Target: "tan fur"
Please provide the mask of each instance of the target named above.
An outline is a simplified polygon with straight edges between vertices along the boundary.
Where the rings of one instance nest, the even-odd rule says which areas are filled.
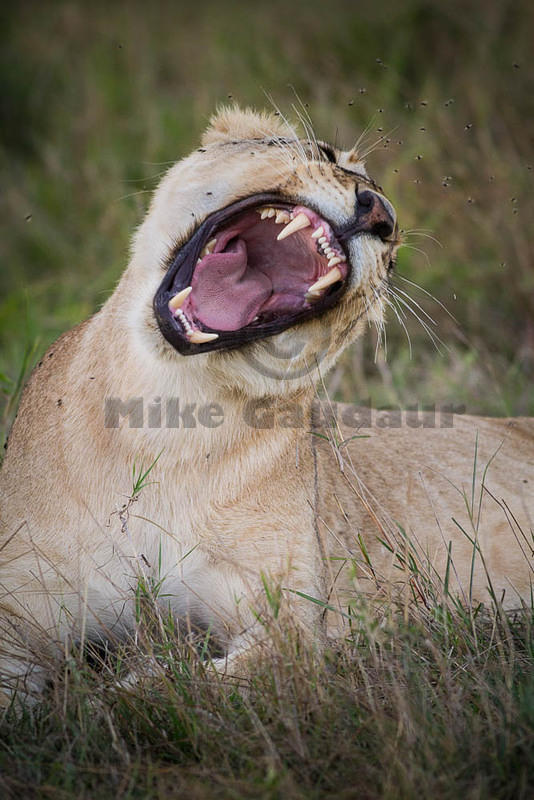
[[[354,213],[356,178],[315,157],[312,147],[298,144],[293,131],[278,118],[233,108],[220,111],[203,138],[203,147],[170,169],[155,194],[146,218],[135,235],[131,260],[114,294],[95,316],[57,341],[34,372],[24,394],[0,477],[2,540],[1,606],[4,656],[0,667],[5,688],[40,690],[39,656],[69,638],[122,635],[135,628],[134,591],[139,578],[163,580],[160,591],[176,616],[212,630],[234,665],[263,640],[263,629],[256,619],[266,602],[262,578],[283,586],[283,613],[299,621],[304,635],[321,640],[321,609],[294,592],[325,599],[337,591],[343,600],[353,590],[379,592],[398,582],[399,572],[391,567],[392,556],[379,540],[395,542],[400,528],[416,540],[438,571],[445,572],[449,540],[463,598],[487,599],[487,581],[480,558],[475,559],[474,579],[470,574],[472,547],[452,517],[473,537],[473,527],[461,491],[470,499],[476,430],[479,434],[477,493],[484,464],[503,443],[488,472],[482,506],[477,533],[499,595],[506,589],[505,603],[512,606],[529,597],[531,575],[534,465],[534,422],[456,418],[454,428],[371,428],[371,437],[332,447],[323,438],[310,434],[319,352],[322,375],[370,319],[382,320],[384,283],[392,245],[366,234],[350,241],[352,284],[339,305],[324,316],[237,351],[182,357],[160,336],[151,304],[172,248],[186,241],[194,225],[218,208],[256,192],[274,190],[315,207],[336,224],[346,223]],[[179,397],[180,406],[219,404],[225,416],[219,427],[147,427],[146,406],[156,398]],[[144,397],[146,422],[142,428],[104,427],[105,400]],[[359,553],[358,534],[363,537],[377,573],[336,578],[329,553],[351,560]],[[133,465],[148,467],[158,458],[149,485],[131,503]],[[251,427],[251,406],[272,415],[273,427]],[[362,175],[365,169],[352,151],[340,155],[340,163]],[[269,145],[277,137],[294,138],[294,143]],[[340,438],[354,436],[356,429],[349,425]],[[277,358],[272,346],[293,358]]]
[[[249,108],[241,109],[236,105],[220,108],[210,119],[210,125],[204,133],[201,140],[203,146],[231,141],[263,139],[267,136],[294,138],[295,133],[290,124],[286,122],[279,116],[275,116],[267,112],[257,112]]]

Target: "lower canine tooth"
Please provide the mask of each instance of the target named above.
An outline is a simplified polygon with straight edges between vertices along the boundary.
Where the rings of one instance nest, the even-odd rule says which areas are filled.
[[[201,258],[202,258],[207,255],[212,253],[216,244],[216,237],[208,242],[202,250],[201,253]]]
[[[280,241],[302,229],[311,225],[311,222],[307,216],[307,215],[301,212],[287,224],[285,228],[277,235],[277,240]]]
[[[169,302],[169,308],[173,311],[180,309],[192,290],[192,286],[189,286],[177,293]]]
[[[335,266],[325,275],[316,281],[313,285],[309,287],[307,293],[318,293],[333,284],[342,279],[342,275],[338,267]]]
[[[192,331],[187,333],[187,337],[191,343],[197,344],[201,344],[213,341],[218,338],[218,334],[211,333],[207,333],[200,331]]]

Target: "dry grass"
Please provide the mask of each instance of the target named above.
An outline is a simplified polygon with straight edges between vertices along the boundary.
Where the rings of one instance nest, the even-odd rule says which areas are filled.
[[[529,798],[534,790],[534,758],[531,746],[534,724],[533,626],[531,612],[507,618],[498,608],[463,611],[449,599],[426,606],[421,602],[369,604],[357,597],[346,613],[345,637],[321,657],[304,649],[294,630],[280,629],[275,614],[264,622],[274,640],[276,656],[256,662],[250,681],[238,683],[217,677],[205,656],[205,639],[187,640],[180,636],[151,591],[141,589],[137,629],[131,643],[122,644],[110,651],[72,649],[63,666],[57,665],[44,702],[21,713],[9,712],[0,726],[2,744],[0,785],[5,797],[96,797],[136,798],[164,796],[294,798],[410,798],[414,797]],[[446,597],[441,586],[424,584],[428,598]],[[422,571],[415,573],[421,587]],[[138,677],[132,683],[129,669]]]

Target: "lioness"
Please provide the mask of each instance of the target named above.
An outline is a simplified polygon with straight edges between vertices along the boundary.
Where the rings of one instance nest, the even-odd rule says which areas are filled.
[[[377,426],[360,432],[357,409],[342,407],[332,427],[328,411],[314,406],[317,382],[371,319],[381,322],[399,238],[394,208],[368,174],[356,151],[341,152],[328,144],[299,138],[280,117],[230,108],[213,117],[199,149],[169,170],[155,193],[146,218],[134,236],[131,261],[113,295],[93,317],[57,340],[36,368],[24,393],[1,473],[2,683],[6,692],[39,692],[44,678],[38,657],[70,638],[120,636],[135,628],[135,590],[139,579],[157,582],[162,601],[178,619],[210,631],[223,654],[214,662],[218,670],[244,671],[257,648],[270,646],[260,619],[273,585],[280,588],[280,613],[296,621],[305,636],[320,641],[324,606],[357,591],[381,592],[405,584],[423,594],[422,573],[447,575],[448,592],[466,603],[492,598],[511,608],[531,599],[534,466],[534,421],[458,417],[443,426],[410,415],[400,427]],[[424,566],[416,574],[410,566],[414,552]]]

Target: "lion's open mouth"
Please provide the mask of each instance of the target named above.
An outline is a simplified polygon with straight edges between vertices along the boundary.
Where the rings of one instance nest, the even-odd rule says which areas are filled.
[[[178,253],[155,297],[154,306],[161,330],[174,347],[185,354],[238,346],[247,341],[272,335],[310,317],[320,314],[337,302],[345,288],[349,267],[343,248],[328,221],[308,207],[289,203],[276,198],[260,195],[235,204],[208,217]]]

